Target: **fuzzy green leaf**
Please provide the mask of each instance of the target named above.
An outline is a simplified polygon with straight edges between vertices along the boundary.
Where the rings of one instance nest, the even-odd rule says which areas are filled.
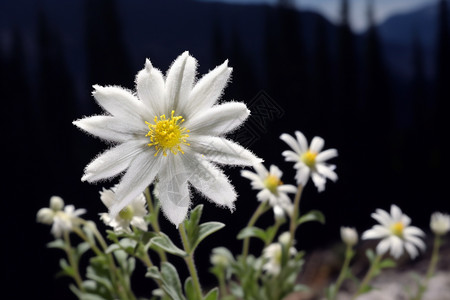
[[[201,224],[198,228],[198,233],[193,239],[191,243],[192,245],[192,252],[199,245],[201,241],[205,239],[208,236],[221,229],[225,226],[225,224],[218,222],[208,222]]]
[[[218,288],[216,288],[218,287],[214,288],[206,294],[204,298],[202,299],[205,300],[217,300],[218,298]]]
[[[307,213],[301,216],[297,221],[296,225],[298,226],[306,222],[315,221],[317,221],[321,223],[321,224],[325,224],[325,217],[322,212],[321,212],[317,210],[312,210]]]
[[[184,289],[187,300],[198,300],[200,299],[198,295],[196,294],[192,279],[191,277],[188,277],[185,282],[184,285]]]
[[[259,228],[255,227],[246,227],[240,231],[237,237],[237,239],[244,239],[250,237],[256,237],[260,239],[265,242],[267,238],[266,232],[263,230]]]
[[[65,250],[66,247],[64,241],[61,239],[57,239],[51,242],[47,243],[47,247],[50,248],[56,248],[60,249]]]
[[[168,236],[161,232],[160,231],[160,235],[155,237],[150,240],[151,244],[150,248],[154,248],[155,246],[167,252],[178,256],[183,257],[187,256],[187,253],[183,250],[179,248],[172,242]]]
[[[161,266],[161,271],[162,287],[166,293],[170,296],[172,300],[186,300],[182,293],[181,284],[176,268],[168,262],[163,262]]]

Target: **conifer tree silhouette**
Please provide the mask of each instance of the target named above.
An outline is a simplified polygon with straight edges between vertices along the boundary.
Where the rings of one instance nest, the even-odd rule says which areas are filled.
[[[436,56],[436,101],[435,136],[433,139],[438,143],[438,149],[437,153],[439,162],[444,171],[449,164],[449,160],[446,154],[448,151],[448,144],[445,138],[442,138],[448,134],[449,121],[448,116],[450,112],[450,45],[449,12],[449,6],[447,0],[440,0],[438,6],[439,10],[438,29],[437,35]]]
[[[122,34],[116,0],[86,0],[85,4],[87,25],[86,26],[86,37],[88,74],[88,83],[90,86],[95,84],[104,85],[118,85],[132,88],[134,85],[134,74],[129,64],[129,59],[121,33]]]

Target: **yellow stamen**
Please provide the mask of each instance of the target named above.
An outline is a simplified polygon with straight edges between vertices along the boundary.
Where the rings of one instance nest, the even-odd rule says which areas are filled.
[[[277,194],[277,188],[278,186],[283,184],[281,180],[277,177],[273,175],[269,175],[265,178],[264,183],[265,187],[273,194]]]
[[[390,226],[391,233],[399,237],[401,237],[403,236],[404,224],[400,221],[398,221]]]
[[[163,155],[167,157],[167,152],[168,150],[175,155],[179,152],[184,153],[181,147],[182,144],[188,146],[191,144],[187,143],[188,134],[189,130],[185,128],[180,126],[184,121],[183,116],[174,116],[174,111],[172,110],[170,119],[167,119],[165,115],[161,115],[158,120],[158,116],[155,116],[154,121],[155,124],[152,124],[146,121],[145,123],[148,125],[149,130],[146,136],[150,137],[150,142],[147,146],[154,146],[156,150],[155,156],[157,156],[160,151],[162,151]]]
[[[306,165],[311,168],[315,166],[317,153],[309,150],[308,151],[302,154],[300,158],[301,158],[302,162]]]

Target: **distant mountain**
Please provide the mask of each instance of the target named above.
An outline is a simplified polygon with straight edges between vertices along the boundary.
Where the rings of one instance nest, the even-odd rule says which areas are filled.
[[[378,26],[378,31],[382,40],[387,61],[390,68],[398,77],[409,79],[412,73],[412,46],[414,38],[418,38],[422,46],[425,70],[428,79],[432,79],[434,73],[435,63],[435,51],[437,34],[438,14],[438,4],[427,5],[408,13],[404,13],[390,17],[384,22]]]

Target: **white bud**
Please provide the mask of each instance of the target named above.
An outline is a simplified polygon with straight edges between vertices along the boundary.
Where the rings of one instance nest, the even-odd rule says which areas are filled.
[[[54,211],[59,211],[63,209],[64,207],[64,202],[62,198],[58,196],[52,196],[50,199],[50,208]]]
[[[445,235],[450,229],[450,215],[441,213],[440,212],[436,212],[432,214],[430,222],[430,227],[433,232],[437,235]]]
[[[358,235],[355,229],[350,227],[341,227],[340,229],[341,237],[344,243],[350,246],[354,246],[358,241]]]

